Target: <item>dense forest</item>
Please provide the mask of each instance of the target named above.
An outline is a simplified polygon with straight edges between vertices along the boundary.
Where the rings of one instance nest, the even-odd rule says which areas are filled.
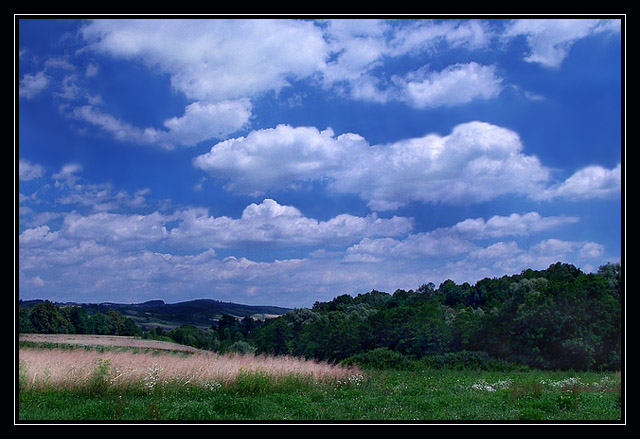
[[[543,270],[526,270],[517,275],[481,279],[474,285],[446,280],[437,287],[432,283],[422,285],[414,291],[397,290],[392,294],[374,290],[357,296],[341,295],[328,302],[317,302],[310,308],[294,309],[277,318],[264,320],[226,315],[208,329],[184,325],[168,331],[154,328],[144,332],[131,320],[114,311],[89,315],[79,307],[58,307],[46,301],[29,309],[19,308],[20,332],[55,332],[133,335],[170,340],[200,348],[223,352],[233,351],[285,355],[382,367],[412,367],[417,364],[439,367],[528,367],[546,369],[599,370],[620,370],[622,359],[622,283],[620,264],[605,264],[595,273],[585,273],[571,264],[556,263]]]

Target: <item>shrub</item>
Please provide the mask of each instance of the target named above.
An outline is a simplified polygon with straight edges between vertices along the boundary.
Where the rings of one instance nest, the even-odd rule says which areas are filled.
[[[509,371],[520,370],[527,370],[526,366],[518,365],[502,360],[490,357],[486,352],[480,351],[462,351],[422,357],[419,362],[422,367],[437,369],[472,370]]]
[[[389,369],[397,369],[399,370],[411,368],[412,362],[410,358],[398,352],[389,349],[385,347],[381,347],[369,351],[351,356],[342,361],[341,364],[348,365],[356,364],[364,368],[369,368],[382,370]]]

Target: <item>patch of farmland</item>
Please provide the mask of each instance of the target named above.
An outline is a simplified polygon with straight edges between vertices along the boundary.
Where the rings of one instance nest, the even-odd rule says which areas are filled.
[[[101,346],[128,347],[144,349],[152,349],[193,352],[201,351],[192,347],[170,342],[155,340],[147,340],[129,336],[98,335],[84,334],[19,334],[19,341],[42,343],[64,344],[84,346]]]

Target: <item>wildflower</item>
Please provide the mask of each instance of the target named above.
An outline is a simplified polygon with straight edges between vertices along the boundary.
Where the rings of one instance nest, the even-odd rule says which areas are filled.
[[[222,388],[222,384],[220,382],[214,381],[206,381],[204,384],[204,388],[207,390],[212,392],[220,390]]]
[[[580,379],[576,377],[569,377],[562,380],[556,381],[550,380],[541,380],[540,383],[551,387],[555,389],[559,389],[561,390],[569,388],[581,384]]]
[[[485,380],[481,380],[477,383],[472,384],[471,387],[472,390],[486,391],[489,392],[495,392],[496,390],[509,388],[508,387],[514,382],[510,379],[503,379],[505,380],[500,380],[492,384],[487,383]]]
[[[145,376],[144,380],[144,384],[147,389],[152,390],[153,390],[158,383],[159,381],[159,375],[160,369],[158,366],[154,365],[149,368],[149,372],[147,376]]]

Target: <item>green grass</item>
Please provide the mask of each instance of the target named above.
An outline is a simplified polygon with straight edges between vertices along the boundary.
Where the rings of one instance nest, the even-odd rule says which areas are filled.
[[[355,379],[320,383],[299,377],[274,378],[260,373],[242,374],[233,383],[185,386],[169,383],[149,389],[144,387],[121,389],[103,386],[68,389],[23,389],[19,391],[18,421],[48,420],[83,421],[275,421],[279,422],[294,421],[486,421],[508,422],[519,421],[603,421],[614,423],[621,421],[621,388],[619,375],[611,373],[527,372],[495,372],[429,370],[425,371],[376,371]]]

